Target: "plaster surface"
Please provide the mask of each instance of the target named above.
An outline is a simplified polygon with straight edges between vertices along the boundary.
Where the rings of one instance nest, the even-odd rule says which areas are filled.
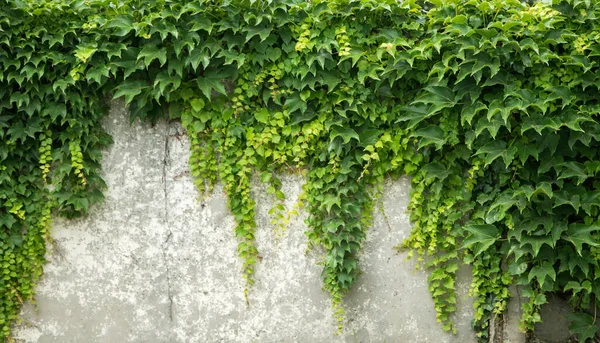
[[[17,342],[389,342],[476,343],[471,327],[472,299],[468,297],[469,269],[461,268],[458,278],[458,310],[455,317],[457,335],[444,332],[436,321],[432,300],[427,288],[427,273],[414,268],[414,263],[406,260],[406,253],[397,253],[394,247],[409,235],[410,227],[407,211],[410,183],[406,178],[386,182],[382,210],[376,209],[373,227],[369,229],[360,258],[361,278],[345,300],[347,320],[343,334],[337,335],[328,295],[322,291],[319,262],[322,252],[318,249],[307,250],[305,212],[294,218],[283,233],[275,234],[268,212],[273,202],[259,182],[255,183],[253,191],[257,204],[257,245],[262,259],[256,270],[256,283],[250,293],[250,307],[244,300],[240,261],[237,256],[237,242],[233,234],[234,220],[227,208],[222,188],[217,187],[212,195],[200,200],[188,171],[189,141],[178,123],[161,122],[153,127],[142,122],[129,126],[128,114],[122,102],[116,101],[104,125],[114,138],[114,144],[106,151],[103,161],[103,173],[108,186],[104,203],[91,209],[89,216],[75,220],[55,219],[51,233],[55,242],[49,247],[44,276],[37,286],[36,305],[28,304],[22,310],[22,321],[14,327],[14,337]],[[291,208],[300,193],[304,179],[298,175],[282,176],[287,208]]]

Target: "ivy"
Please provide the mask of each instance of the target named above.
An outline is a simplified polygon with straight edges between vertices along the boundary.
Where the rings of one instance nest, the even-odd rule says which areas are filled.
[[[439,322],[445,330],[453,330],[452,315],[456,309],[455,278],[460,264],[472,264],[471,294],[475,297],[474,327],[480,340],[486,342],[490,317],[504,312],[511,284],[522,285],[525,298],[521,329],[532,331],[550,292],[568,294],[575,312],[570,318],[572,331],[583,341],[592,338],[598,329],[591,314],[598,304],[600,182],[598,77],[600,57],[599,5],[592,1],[571,0],[529,4],[515,0],[425,1],[410,0],[260,1],[143,1],[139,0],[37,1],[0,0],[0,328],[5,339],[22,303],[34,297],[34,286],[42,273],[52,214],[73,217],[86,214],[92,205],[101,202],[105,185],[99,174],[102,151],[112,141],[100,125],[110,98],[124,97],[133,120],[180,120],[191,140],[190,169],[201,195],[212,191],[216,182],[222,182],[233,214],[247,302],[251,304],[251,287],[260,256],[255,244],[255,205],[249,184],[256,173],[273,197],[272,224],[280,232],[300,206],[306,206],[309,243],[325,248],[322,260],[324,289],[329,292],[341,331],[344,320],[343,297],[360,275],[359,252],[385,177],[406,174],[412,178],[410,213],[414,225],[410,237],[400,245],[430,271],[429,284]],[[286,208],[277,174],[288,171],[304,173],[307,179],[301,201],[293,208]]]

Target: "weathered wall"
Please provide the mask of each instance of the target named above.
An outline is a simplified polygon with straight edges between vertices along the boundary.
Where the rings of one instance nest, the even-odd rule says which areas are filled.
[[[406,179],[388,181],[383,201],[387,222],[378,210],[362,251],[360,280],[345,302],[348,322],[342,335],[334,335],[336,328],[327,294],[322,292],[318,250],[307,251],[305,213],[294,219],[282,235],[275,235],[267,213],[272,202],[261,185],[255,182],[254,194],[257,201],[257,243],[262,259],[256,273],[256,284],[250,292],[250,308],[244,302],[240,260],[236,256],[236,242],[232,230],[234,224],[221,188],[205,200],[199,201],[187,165],[189,143],[179,124],[162,122],[153,127],[146,124],[129,125],[128,116],[122,103],[116,102],[106,122],[107,128],[116,142],[105,154],[103,168],[108,187],[105,203],[92,209],[88,217],[77,220],[56,219],[52,230],[53,244],[49,249],[45,274],[37,289],[37,307],[26,305],[23,311],[23,321],[15,327],[15,339],[25,342],[376,342],[476,342],[469,325],[472,317],[471,300],[467,295],[469,270],[462,269],[458,279],[459,303],[456,319],[458,335],[444,333],[437,323],[424,272],[415,270],[413,262],[405,260],[406,254],[397,254],[393,248],[410,233],[410,225],[406,211],[410,182]],[[284,190],[290,207],[301,191],[302,177],[295,175],[283,177]],[[513,342],[521,342],[522,336],[517,335]]]

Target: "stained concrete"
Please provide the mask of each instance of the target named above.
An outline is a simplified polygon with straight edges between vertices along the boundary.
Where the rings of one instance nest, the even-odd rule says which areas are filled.
[[[551,294],[546,297],[548,302],[541,307],[540,314],[542,322],[535,325],[535,332],[534,336],[536,341],[542,343],[562,343],[569,342],[571,335],[568,330],[569,322],[566,317],[571,313],[571,308],[566,300],[553,294]]]
[[[507,307],[505,312],[502,317],[502,336],[500,342],[507,343],[526,343],[526,338],[524,334],[518,330],[519,325],[522,314],[522,304],[527,301],[521,295],[521,288],[514,285],[509,287],[509,290],[512,296],[507,303]]]
[[[406,211],[410,183],[408,179],[387,182],[383,199],[383,211],[376,210],[373,228],[369,229],[359,260],[363,273],[354,289],[346,298],[347,322],[342,335],[335,335],[336,328],[327,294],[322,291],[320,268],[317,264],[323,252],[318,249],[307,250],[305,212],[294,218],[282,234],[275,234],[268,213],[273,201],[258,182],[253,189],[257,204],[257,245],[262,259],[256,271],[256,284],[251,290],[249,308],[244,300],[240,261],[236,253],[237,242],[233,235],[234,220],[227,208],[222,188],[217,187],[213,195],[200,201],[188,171],[189,143],[179,124],[162,122],[153,127],[146,124],[129,125],[128,116],[122,102],[115,102],[105,125],[116,141],[103,158],[103,171],[108,187],[104,204],[92,208],[89,217],[76,220],[56,219],[51,232],[54,242],[50,247],[44,276],[37,286],[36,306],[27,303],[22,312],[22,320],[13,331],[17,342],[378,342],[416,342],[459,343],[477,342],[469,325],[472,318],[472,299],[468,297],[469,269],[461,269],[457,283],[459,304],[455,319],[458,331],[456,335],[443,332],[436,320],[432,301],[427,288],[427,274],[414,268],[413,262],[405,260],[406,253],[397,254],[393,248],[410,233],[410,224]],[[287,207],[291,208],[300,193],[304,179],[297,174],[282,177]]]

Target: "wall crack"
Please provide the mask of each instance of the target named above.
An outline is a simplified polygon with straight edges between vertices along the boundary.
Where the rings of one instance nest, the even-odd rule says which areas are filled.
[[[164,198],[164,223],[167,230],[167,234],[165,239],[161,246],[164,264],[165,265],[167,282],[167,294],[169,302],[169,318],[172,323],[173,320],[173,296],[171,288],[171,278],[169,264],[166,249],[172,235],[172,231],[170,227],[169,214],[168,198],[167,175],[167,170],[169,166],[170,155],[169,142],[170,123],[167,123],[166,129],[164,150],[162,172],[162,179]]]

